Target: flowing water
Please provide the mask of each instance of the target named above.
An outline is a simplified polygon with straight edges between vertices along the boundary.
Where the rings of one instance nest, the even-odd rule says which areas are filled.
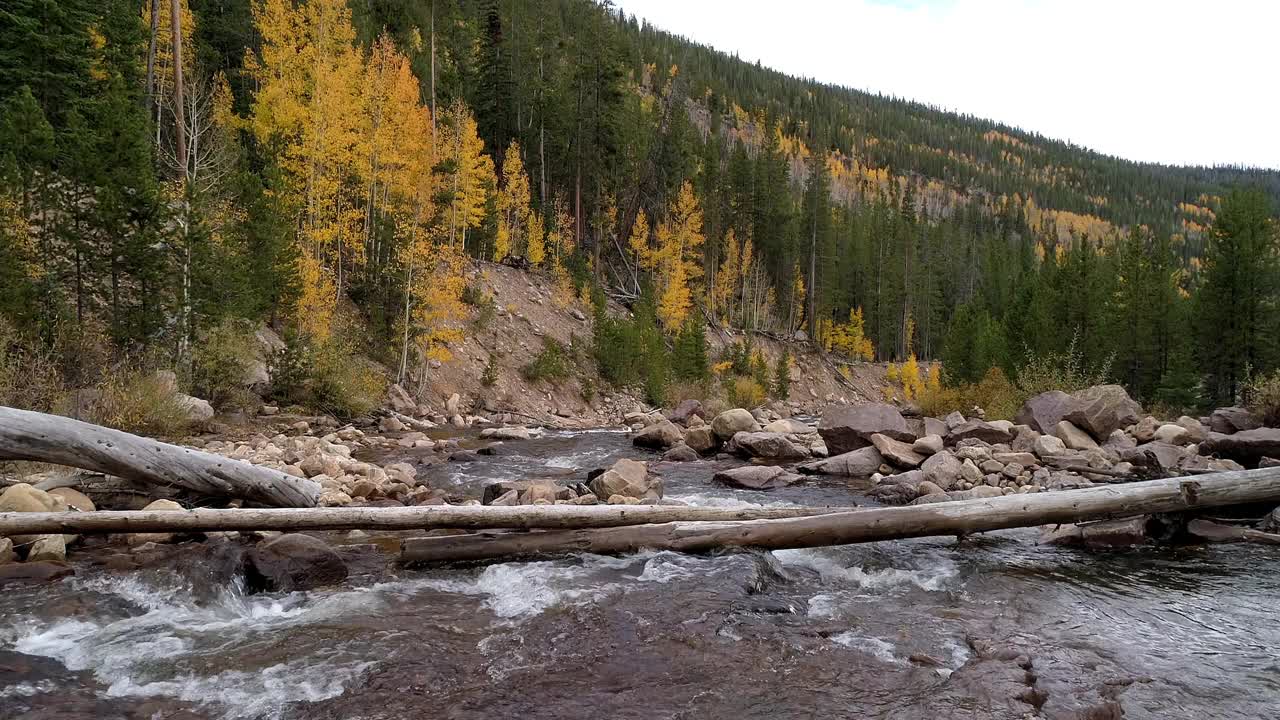
[[[1280,553],[1253,546],[1188,547],[1100,554],[1035,545],[1035,530],[989,534],[957,544],[953,539],[925,539],[822,549],[698,556],[658,552],[415,570],[398,569],[379,548],[386,538],[336,538],[354,571],[345,586],[303,593],[246,596],[223,560],[229,541],[171,547],[136,570],[121,571],[104,548],[80,551],[76,576],[47,586],[10,586],[0,591],[0,720],[45,718],[401,720],[407,718],[1025,718],[1280,718]],[[537,440],[502,445],[497,455],[428,469],[432,483],[475,497],[495,478],[584,477],[587,470],[636,454],[623,432],[552,432]],[[763,493],[730,490],[710,484],[715,462],[654,465],[666,480],[667,496],[697,505],[789,504],[838,505],[861,499],[854,488],[830,481]]]

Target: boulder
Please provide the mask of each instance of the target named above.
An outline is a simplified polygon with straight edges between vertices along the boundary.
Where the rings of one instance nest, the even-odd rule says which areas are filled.
[[[1055,427],[1073,408],[1073,398],[1065,392],[1054,390],[1033,396],[1026,401],[1015,417],[1015,423],[1028,426],[1039,433],[1051,433]]]
[[[56,488],[48,491],[49,495],[62,503],[68,508],[74,509],[81,512],[94,512],[96,507],[90,498],[79,491],[72,488]]]
[[[818,430],[831,453],[842,454],[871,445],[871,435],[881,434],[895,440],[913,442],[915,437],[909,430],[905,419],[895,406],[882,403],[870,403],[858,405],[831,405],[823,414]]]
[[[923,495],[912,502],[913,505],[931,504],[938,502],[945,502],[999,497],[1004,494],[1000,488],[982,485],[968,490],[961,490]]]
[[[802,464],[797,468],[801,473],[860,477],[868,477],[878,471],[885,461],[878,451],[872,445],[857,450]]]
[[[378,424],[378,431],[384,434],[398,432],[403,432],[406,428],[403,422],[393,416],[388,416],[381,419]]]
[[[0,512],[54,512],[63,510],[65,506],[62,502],[44,491],[38,489],[27,483],[17,483],[7,488],[0,496]]]
[[[62,562],[66,560],[66,548],[64,536],[59,534],[40,535],[31,545],[26,558],[27,562]]]
[[[453,392],[448,398],[445,403],[445,414],[452,415],[460,413],[461,409],[461,400],[460,396],[457,392]]]
[[[177,392],[176,397],[178,404],[185,410],[187,422],[196,423],[204,423],[214,418],[215,412],[211,404],[206,400],[183,394]]]
[[[618,495],[640,499],[649,498],[660,499],[663,495],[664,486],[661,478],[649,475],[647,463],[626,459],[620,459],[610,469],[594,477],[589,484],[590,491],[599,498],[608,498]]]
[[[914,452],[924,456],[932,455],[942,451],[944,448],[944,440],[940,435],[934,434],[928,434],[914,441],[911,447]]]
[[[0,565],[17,561],[17,555],[12,541],[8,538],[4,537],[0,537]]]
[[[551,500],[562,499],[570,499],[574,494],[570,488],[559,485],[554,480],[503,480],[486,485],[482,495],[482,504],[487,505],[494,504],[497,499],[509,493],[514,492],[518,502],[512,504],[531,504],[534,499],[543,498]]]
[[[1280,533],[1280,506],[1278,506],[1267,514],[1259,524],[1258,529],[1264,532],[1275,533]]]
[[[10,584],[50,582],[75,574],[73,568],[64,563],[52,562],[26,562],[0,565],[0,587]]]
[[[949,428],[943,420],[931,417],[924,417],[922,420],[922,431],[923,436],[935,435],[941,438],[946,436],[949,432]]]
[[[1103,449],[1108,449],[1114,452],[1119,453],[1126,449],[1130,449],[1137,446],[1138,442],[1130,435],[1123,430],[1115,430],[1111,434],[1102,445]]]
[[[702,454],[708,453],[714,450],[719,446],[720,442],[712,430],[710,426],[691,427],[685,432],[684,443],[696,452]]]
[[[250,550],[246,558],[246,579],[251,590],[287,592],[311,589],[342,582],[348,577],[348,570],[345,562],[326,542],[312,536],[298,533],[287,533],[261,543]]]
[[[921,481],[917,487],[917,497],[922,497],[937,494],[945,495],[945,491],[930,481],[924,480],[926,481]]]
[[[966,421],[964,415],[957,411],[951,411],[943,420],[943,421],[947,428],[947,433],[943,433],[943,435],[949,434],[950,430],[960,426]]]
[[[175,533],[160,532],[158,533],[132,533],[127,535],[127,541],[130,546],[138,546],[149,542],[158,543],[172,543],[175,537]],[[174,501],[166,499],[160,499],[151,502],[142,509],[143,511],[166,512],[180,512],[185,510],[181,505]]]
[[[520,425],[491,428],[487,428],[481,431],[480,436],[483,439],[490,439],[498,441],[513,441],[526,440],[530,439],[531,434],[527,427]]]
[[[1132,434],[1137,441],[1142,443],[1149,442],[1154,439],[1155,433],[1160,426],[1160,424],[1154,417],[1146,416],[1139,421],[1133,428]]]
[[[750,432],[757,431],[761,428],[753,415],[743,408],[734,408],[720,413],[712,420],[711,427],[716,437],[723,441],[728,440],[739,432]]]
[[[773,421],[761,428],[767,432],[773,432],[785,434],[806,435],[815,433],[816,429],[798,420],[788,418]]]
[[[1209,419],[1209,427],[1212,432],[1227,434],[1258,429],[1263,426],[1261,418],[1245,408],[1233,406],[1215,409]]]
[[[1009,443],[1015,436],[1011,425],[992,423],[979,420],[970,420],[952,429],[948,437],[948,441],[953,444],[969,439],[976,439],[990,444]]]
[[[666,418],[671,421],[680,425],[688,425],[692,417],[702,417],[705,413],[702,403],[696,399],[688,399],[679,403],[676,407],[666,414]]]
[[[1064,443],[1068,449],[1077,450],[1084,450],[1099,449],[1097,442],[1087,433],[1069,421],[1062,420],[1053,429],[1053,434]]]
[[[417,404],[401,385],[393,383],[388,387],[387,394],[387,402],[390,407],[396,411],[401,413],[410,414],[416,412]]]
[[[1131,463],[1136,466],[1168,471],[1179,467],[1179,463],[1185,452],[1183,448],[1163,442],[1153,441],[1123,452],[1120,457],[1123,461]]]
[[[662,460],[672,462],[684,462],[697,461],[700,457],[697,451],[694,450],[688,445],[682,442],[675,445],[662,455]]]
[[[1165,424],[1159,426],[1153,433],[1151,439],[1156,441],[1173,445],[1183,445],[1189,443],[1189,434],[1186,428],[1176,424]]]
[[[632,441],[635,446],[657,449],[663,449],[668,448],[682,441],[683,435],[679,427],[669,420],[664,419],[659,422],[645,427],[634,436]],[[600,497],[607,497],[607,495],[600,495]]]
[[[1032,448],[1033,453],[1038,457],[1043,460],[1050,457],[1064,454],[1067,450],[1066,444],[1059,438],[1053,435],[1041,435],[1035,441]]]
[[[902,505],[914,501],[919,495],[918,490],[923,481],[919,479],[915,482],[889,482],[890,478],[887,478],[867,492],[868,496],[883,504],[892,505]],[[917,469],[904,474],[919,477],[920,473]]]
[[[1208,431],[1205,427],[1198,419],[1183,415],[1177,419],[1176,424],[1187,430],[1188,434],[1187,441],[1193,443],[1199,443],[1204,441],[1207,437]]]
[[[1199,445],[1200,454],[1216,454],[1238,460],[1247,464],[1265,457],[1280,457],[1280,428],[1260,428],[1241,431],[1231,434],[1225,434],[1217,432],[1210,432],[1206,440]]]
[[[765,490],[790,485],[803,479],[800,475],[791,473],[782,468],[774,466],[746,466],[717,472],[712,480],[729,486],[757,490]]]
[[[1081,540],[1086,545],[1096,547],[1128,547],[1146,543],[1148,539],[1148,519],[1145,515],[1136,517],[1087,523],[1080,526],[1082,531]]]
[[[786,435],[774,432],[762,432],[739,432],[733,436],[728,446],[731,452],[742,456],[778,462],[788,462],[809,458],[810,454],[808,450],[791,442]]]
[[[882,434],[873,434],[871,438],[872,444],[880,453],[883,458],[892,464],[901,468],[908,469],[919,467],[925,460],[925,456],[914,451],[912,444],[896,440]]]
[[[1258,468],[1269,468],[1280,467],[1280,459],[1269,457],[1262,457],[1258,463]]]
[[[1130,398],[1124,388],[1118,385],[1101,385],[1088,388],[1073,394],[1074,407],[1063,418],[1089,433],[1096,439],[1102,440],[1108,437],[1114,430],[1123,429],[1140,421],[1141,417],[1141,406]]]
[[[920,467],[924,480],[928,480],[944,490],[950,490],[961,477],[962,469],[962,461],[950,452],[944,451],[935,454],[926,459]]]

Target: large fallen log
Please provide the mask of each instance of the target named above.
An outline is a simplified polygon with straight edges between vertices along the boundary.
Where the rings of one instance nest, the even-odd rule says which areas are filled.
[[[647,548],[690,552],[749,547],[768,549],[802,548],[940,535],[960,535],[1018,527],[1077,522],[1274,500],[1280,503],[1280,467],[1185,478],[1166,479],[1047,493],[1025,494],[915,506],[862,509],[805,518],[711,523],[672,523],[621,528],[514,533],[487,532],[443,537],[411,538],[403,542],[401,560],[407,563],[465,561],[571,552],[624,553]]]
[[[0,460],[27,460],[57,464],[164,485],[177,486],[200,494],[219,497],[237,497],[277,507],[313,507],[321,491],[317,483],[270,469],[189,448],[173,445],[68,418],[0,406]]]
[[[77,534],[128,532],[190,532],[213,531],[379,529],[386,530],[467,529],[601,528],[680,521],[691,522],[788,518],[849,511],[847,507],[732,508],[646,505],[550,506],[436,506],[409,507],[270,509],[203,509],[184,511],[121,511],[26,513],[16,512],[0,513],[0,536],[50,533]]]

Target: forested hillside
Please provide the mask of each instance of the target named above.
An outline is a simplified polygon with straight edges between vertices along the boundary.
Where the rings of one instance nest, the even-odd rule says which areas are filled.
[[[822,349],[852,361],[942,359],[950,385],[976,383],[997,367],[1011,383],[1029,363],[1066,356],[1077,370],[1114,376],[1140,397],[1188,407],[1207,400],[1229,401],[1280,360],[1280,270],[1273,208],[1280,204],[1280,172],[1235,168],[1178,168],[1128,162],[989,121],[785,76],[648,27],[590,1],[182,0],[171,13],[171,0],[10,0],[0,12],[0,309],[9,375],[34,363],[64,386],[85,387],[125,364],[172,364],[193,384],[210,383],[211,352],[262,321],[284,330],[290,345],[273,379],[279,393],[336,396],[373,382],[355,356],[372,356],[407,386],[450,358],[472,312],[492,300],[470,296],[465,270],[477,261],[505,262],[548,275],[559,303],[592,303],[598,309],[596,359],[606,380],[646,385],[655,400],[669,379],[701,380],[711,372],[701,336],[706,323],[791,336],[801,330]],[[634,319],[605,318],[606,294],[633,307]]]

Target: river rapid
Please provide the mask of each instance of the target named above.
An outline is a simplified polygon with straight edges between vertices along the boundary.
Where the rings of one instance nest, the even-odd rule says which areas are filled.
[[[820,549],[693,556],[661,552],[404,570],[385,551],[398,537],[331,535],[353,570],[343,586],[308,592],[248,595],[227,567],[227,539],[165,548],[126,571],[101,548],[72,552],[78,574],[51,585],[0,588],[0,719],[402,720],[408,718],[911,718],[1247,719],[1280,717],[1280,553],[1261,546],[1203,546],[1102,553],[1037,545],[1038,530],[997,532],[966,540],[926,539]],[[593,468],[638,455],[624,432],[548,432],[541,439],[501,444],[497,455],[425,469],[433,485],[477,497],[488,482],[506,478],[558,477],[582,479]],[[651,465],[665,480],[667,497],[695,505],[866,503],[857,485],[828,479],[765,493],[724,489],[709,482],[717,462]]]

